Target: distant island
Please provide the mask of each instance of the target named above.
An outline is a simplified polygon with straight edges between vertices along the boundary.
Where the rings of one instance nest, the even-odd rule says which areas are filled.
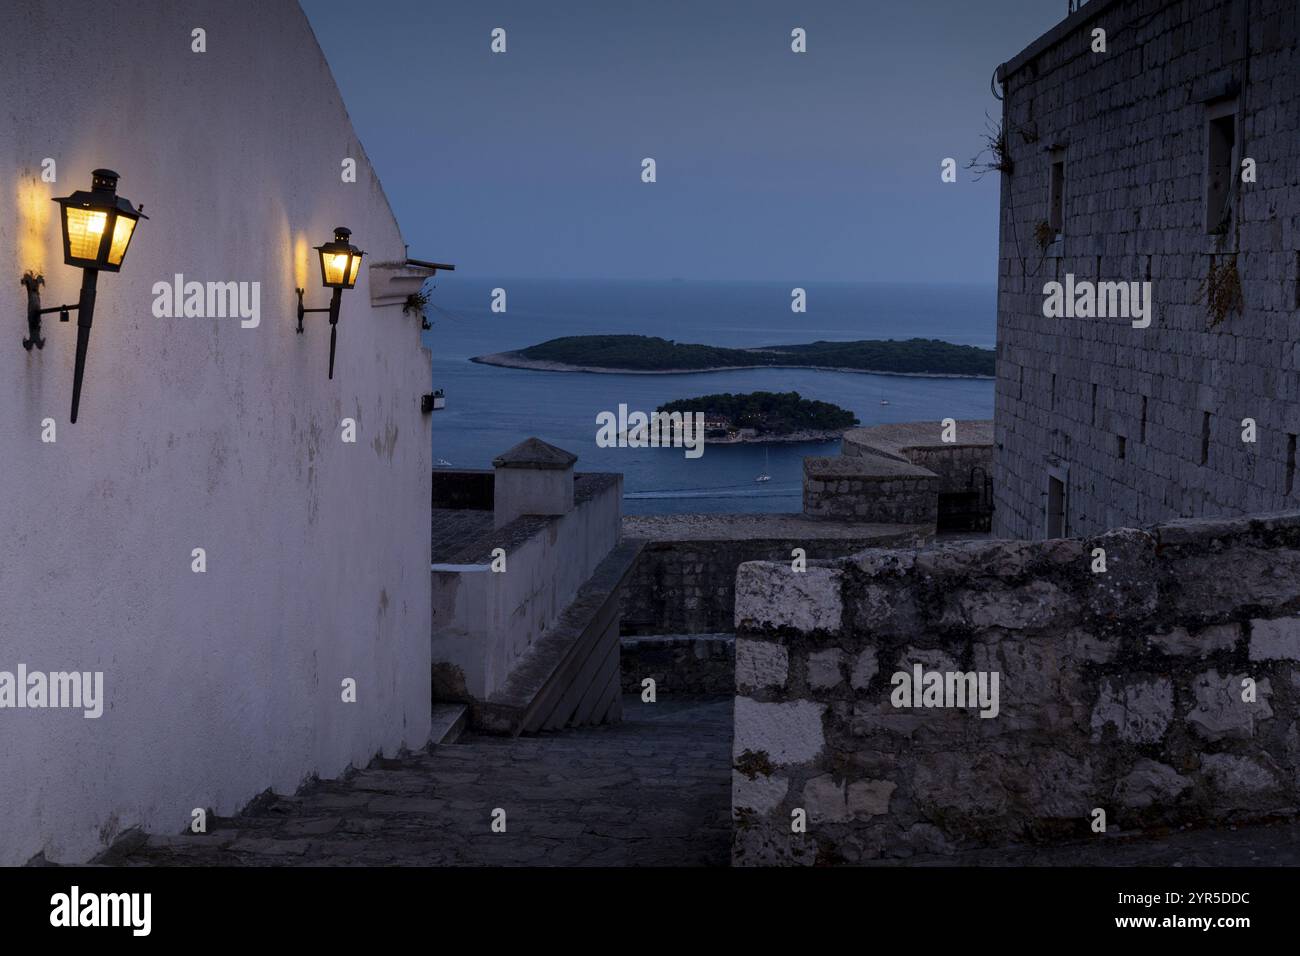
[[[852,412],[831,403],[803,398],[798,392],[775,392],[759,391],[745,394],[721,393],[673,401],[659,406],[658,413],[704,413],[705,441],[716,444],[756,441],[814,441],[835,439],[860,422]]]
[[[867,340],[767,346],[743,349],[681,343],[658,337],[638,335],[587,335],[556,338],[524,349],[474,357],[471,361],[489,365],[550,371],[664,374],[764,367],[793,367],[920,376],[966,377],[990,377],[994,376],[995,351],[931,339]]]

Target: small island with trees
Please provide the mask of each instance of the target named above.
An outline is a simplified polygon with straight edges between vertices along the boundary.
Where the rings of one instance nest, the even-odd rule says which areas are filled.
[[[742,349],[683,343],[652,336],[620,334],[559,337],[521,350],[474,357],[472,361],[490,365],[550,371],[663,374],[763,367],[792,367],[919,376],[965,377],[993,377],[996,356],[993,350],[929,339],[875,340],[778,345]]]
[[[715,444],[776,441],[821,441],[835,439],[860,422],[851,411],[827,402],[803,398],[798,392],[776,392],[758,391],[744,394],[722,393],[672,401],[657,407],[659,413],[704,413],[705,441]]]

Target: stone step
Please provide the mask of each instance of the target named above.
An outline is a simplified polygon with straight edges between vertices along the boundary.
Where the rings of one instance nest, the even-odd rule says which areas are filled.
[[[462,703],[439,703],[435,702],[432,707],[432,717],[430,743],[440,745],[447,745],[456,743],[468,725],[468,706]]]
[[[471,721],[475,730],[509,736],[619,720],[621,713],[621,695],[619,691],[619,596],[643,544],[637,539],[625,539],[604,558],[564,612],[521,658],[502,688],[485,701],[472,703]]]

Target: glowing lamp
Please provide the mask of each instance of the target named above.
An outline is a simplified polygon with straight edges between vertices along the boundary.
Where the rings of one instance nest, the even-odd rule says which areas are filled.
[[[120,270],[139,218],[149,218],[134,207],[130,201],[116,194],[118,174],[112,170],[97,169],[92,172],[92,187],[91,191],[79,190],[68,196],[52,200],[60,204],[65,264],[80,268],[116,272]]]
[[[69,321],[69,311],[78,312],[78,330],[70,421],[77,422],[90,331],[93,322],[98,272],[116,272],[120,270],[139,220],[147,217],[128,200],[117,195],[118,173],[102,168],[92,172],[92,187],[89,191],[79,190],[69,196],[53,199],[60,204],[64,263],[84,270],[78,304],[41,308],[39,289],[44,282],[43,277],[33,272],[26,273],[21,280],[28,292],[28,337],[23,340],[24,349],[43,348],[45,341],[41,334],[41,316],[56,311],[60,312],[60,321]]]
[[[319,257],[323,285],[333,290],[330,307],[308,309],[303,306],[304,289],[295,289],[298,296],[297,333],[303,333],[303,319],[307,313],[328,312],[331,331],[330,342],[329,379],[333,379],[333,373],[342,289],[353,289],[357,278],[364,252],[349,243],[351,230],[341,226],[335,228],[334,240],[315,247]]]

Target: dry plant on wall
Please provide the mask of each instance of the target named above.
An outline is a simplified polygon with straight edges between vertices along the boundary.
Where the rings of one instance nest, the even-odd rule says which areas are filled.
[[[1034,237],[1041,249],[1046,250],[1055,240],[1056,232],[1046,220],[1040,220],[1036,225],[1034,231]]]
[[[1241,282],[1237,266],[1237,255],[1225,256],[1225,264],[1219,265],[1217,256],[1211,257],[1209,270],[1198,291],[1198,301],[1205,301],[1211,329],[1220,324],[1233,312],[1241,313],[1244,307]]]
[[[427,318],[425,311],[430,301],[428,293],[423,290],[409,294],[402,308],[403,315],[415,313],[420,317],[422,329],[428,330],[432,327]]]
[[[1014,165],[1009,155],[1006,133],[1001,123],[995,123],[986,114],[987,130],[983,137],[985,146],[968,163],[966,168],[974,171],[973,180],[978,181],[989,171],[998,171],[1013,174]]]

